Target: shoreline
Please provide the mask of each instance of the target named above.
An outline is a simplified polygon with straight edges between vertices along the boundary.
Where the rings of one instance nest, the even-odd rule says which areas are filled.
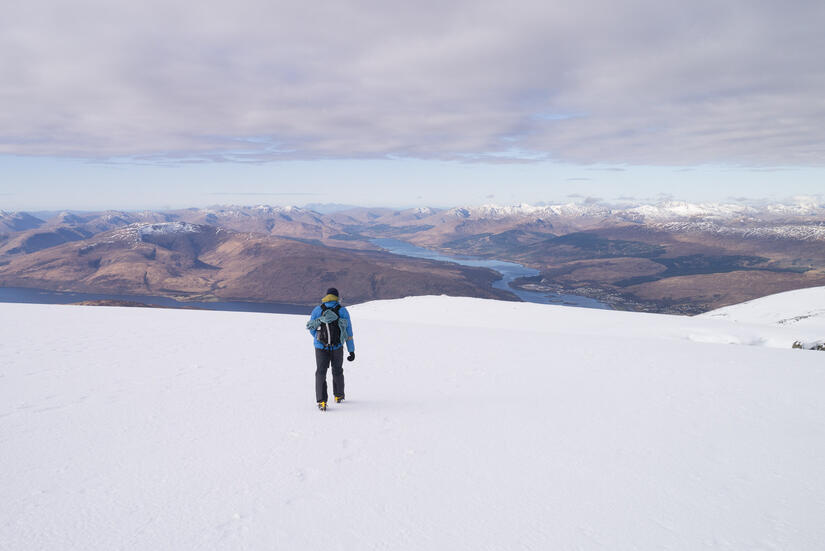
[[[309,315],[313,306],[295,304],[240,301],[183,301],[164,296],[62,291],[39,288],[17,287],[0,287],[0,302],[13,303],[48,304],[58,304],[69,305],[83,303],[107,302],[112,303],[119,302],[141,307],[160,307],[182,309],[194,309],[220,311],[241,311],[246,312]]]

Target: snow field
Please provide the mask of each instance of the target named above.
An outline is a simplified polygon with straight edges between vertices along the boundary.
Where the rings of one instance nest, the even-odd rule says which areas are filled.
[[[714,319],[722,319],[742,323],[761,324],[798,330],[802,329],[809,330],[809,334],[825,339],[825,287],[806,288],[776,294],[735,305],[718,309],[701,315],[700,317]]]
[[[744,549],[815,549],[825,538],[825,407],[821,399],[825,373],[819,353],[789,349],[798,331],[712,319],[661,316],[444,297],[421,297],[351,306],[358,359],[345,365],[348,401],[323,413],[314,410],[312,345],[301,316],[149,309],[0,304],[3,335],[0,363],[0,548],[7,549]],[[771,343],[786,349],[701,343],[708,340]]]

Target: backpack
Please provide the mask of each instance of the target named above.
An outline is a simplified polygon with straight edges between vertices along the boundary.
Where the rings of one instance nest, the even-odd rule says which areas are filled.
[[[341,344],[341,333],[338,321],[341,305],[339,304],[333,307],[329,307],[324,304],[321,304],[322,314],[328,310],[331,310],[335,313],[336,317],[335,321],[331,323],[324,323],[319,326],[317,330],[316,337],[324,346],[335,346]]]

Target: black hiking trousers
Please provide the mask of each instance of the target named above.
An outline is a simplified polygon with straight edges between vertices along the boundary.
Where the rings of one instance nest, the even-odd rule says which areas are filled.
[[[321,349],[315,349],[316,361],[315,386],[316,398],[316,402],[328,402],[327,377],[327,370],[331,364],[332,369],[333,391],[334,396],[343,397],[344,393],[343,353],[343,346],[335,350]]]

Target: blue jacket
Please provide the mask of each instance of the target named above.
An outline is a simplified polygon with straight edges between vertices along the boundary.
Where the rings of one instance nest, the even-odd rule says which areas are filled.
[[[345,307],[341,307],[339,314],[340,318],[347,320],[348,324],[348,335],[346,341],[347,348],[349,352],[354,352],[353,328],[350,316]],[[325,349],[326,347],[316,338],[317,330],[309,330],[314,339],[314,347],[317,349]],[[322,315],[322,306],[320,305],[314,308],[310,317],[310,321],[316,319]],[[324,303],[328,308],[332,308],[340,303],[336,301],[332,301]],[[335,351],[343,346],[341,344],[337,344],[332,347]]]

